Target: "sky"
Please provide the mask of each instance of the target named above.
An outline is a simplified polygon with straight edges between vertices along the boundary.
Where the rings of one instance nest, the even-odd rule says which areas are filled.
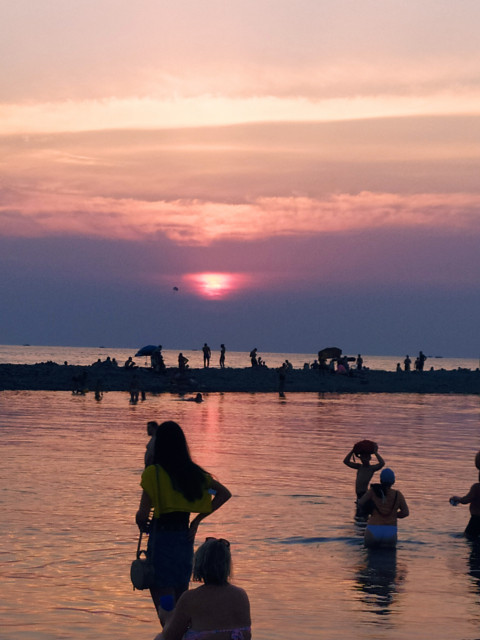
[[[167,350],[226,344],[226,349],[313,353],[331,345],[351,354],[398,355],[423,350],[426,354],[477,358],[480,354],[480,50],[478,46],[479,0],[294,0],[131,0],[0,0],[0,18],[4,26],[0,47],[0,344],[136,347],[160,342]]]

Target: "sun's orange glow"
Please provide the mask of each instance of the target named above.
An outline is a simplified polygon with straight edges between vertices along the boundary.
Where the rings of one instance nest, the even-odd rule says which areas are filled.
[[[245,276],[240,274],[228,273],[198,273],[196,274],[187,274],[184,278],[193,285],[196,292],[202,296],[208,298],[222,298],[238,289],[245,280]]]

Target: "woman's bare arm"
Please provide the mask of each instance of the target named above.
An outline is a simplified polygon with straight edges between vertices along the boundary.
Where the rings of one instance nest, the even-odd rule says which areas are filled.
[[[197,514],[195,518],[191,521],[189,530],[191,539],[194,539],[199,525],[202,520],[218,509],[226,502],[230,499],[232,495],[229,489],[216,480],[212,478],[210,488],[216,492],[211,504],[213,510],[209,513],[203,513]]]
[[[138,526],[141,530],[145,529],[148,522],[150,512],[152,505],[151,500],[148,494],[143,490],[140,502],[139,508],[136,514],[136,522]]]

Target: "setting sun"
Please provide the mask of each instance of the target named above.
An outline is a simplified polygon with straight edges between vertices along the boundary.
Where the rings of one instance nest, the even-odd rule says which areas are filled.
[[[189,274],[184,277],[192,283],[196,292],[204,297],[211,298],[222,298],[238,288],[244,277],[238,274],[228,273],[201,273],[197,274]]]

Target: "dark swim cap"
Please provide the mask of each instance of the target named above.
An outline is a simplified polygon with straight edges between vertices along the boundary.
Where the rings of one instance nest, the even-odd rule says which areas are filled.
[[[388,468],[384,468],[381,472],[380,477],[380,482],[383,484],[389,484],[393,485],[395,482],[395,475],[392,469]]]

